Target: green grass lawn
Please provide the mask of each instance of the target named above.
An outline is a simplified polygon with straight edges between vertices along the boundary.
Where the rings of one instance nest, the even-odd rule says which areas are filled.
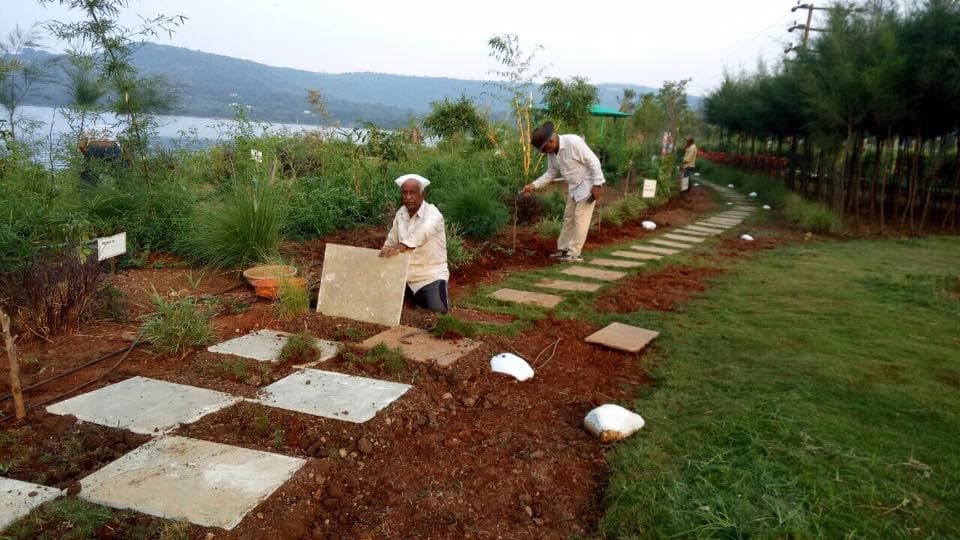
[[[657,382],[632,404],[647,421],[647,427],[610,453],[611,474],[601,531],[609,537],[956,537],[960,534],[960,238],[931,238],[919,240],[820,242],[791,245],[739,263],[715,280],[704,295],[673,313],[641,312],[627,316],[594,314],[598,322],[618,320],[661,331],[655,349],[645,357]]]

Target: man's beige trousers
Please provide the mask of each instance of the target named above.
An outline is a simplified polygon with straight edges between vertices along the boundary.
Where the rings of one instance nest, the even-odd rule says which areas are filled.
[[[587,237],[593,212],[596,202],[585,200],[578,203],[568,197],[565,209],[563,226],[557,241],[557,250],[566,250],[568,256],[575,257],[580,256],[582,248]]]

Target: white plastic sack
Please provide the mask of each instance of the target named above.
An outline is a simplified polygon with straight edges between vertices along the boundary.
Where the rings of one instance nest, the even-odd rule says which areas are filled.
[[[739,238],[744,241],[750,242],[754,241],[754,239],[751,235],[747,234],[744,234]]]
[[[727,188],[728,187],[729,188],[733,188],[735,187],[734,184],[728,184]]]
[[[501,353],[491,358],[491,370],[497,373],[501,373],[512,376],[520,381],[528,380],[534,376],[534,372],[531,366],[524,360],[515,354],[509,353]]]
[[[765,210],[769,210],[772,208],[768,205],[764,205],[761,207]]]
[[[617,405],[611,404],[605,404],[590,411],[584,419],[584,424],[587,430],[605,443],[617,441],[624,439],[643,427],[645,422],[641,416]]]
[[[749,197],[750,197],[754,198],[758,196],[757,192],[751,192],[750,194],[749,192]]]
[[[650,221],[643,221],[641,224],[644,229],[647,230],[654,230],[656,229],[656,225],[654,222]]]

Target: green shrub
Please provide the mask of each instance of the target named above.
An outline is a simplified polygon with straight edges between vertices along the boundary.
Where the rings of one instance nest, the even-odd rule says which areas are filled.
[[[443,210],[446,218],[459,226],[465,235],[475,238],[484,239],[491,237],[503,227],[509,219],[510,215],[506,206],[497,200],[495,190],[486,182],[477,182],[465,185],[448,196],[445,202]]]
[[[287,280],[281,280],[278,288],[277,301],[274,307],[275,311],[280,318],[285,319],[291,319],[308,312],[309,308],[309,288],[305,286],[300,286]]]
[[[224,267],[234,267],[253,264],[275,256],[278,252],[282,220],[282,201],[273,183],[264,181],[247,183],[238,183],[229,190],[223,202],[210,204],[200,209],[193,218],[194,234],[186,240],[182,250],[185,256],[198,263]]]
[[[601,208],[598,213],[600,222],[606,224],[617,226],[622,225],[625,219],[622,209],[618,204],[614,203]]]
[[[838,233],[841,229],[841,219],[827,205],[817,202],[808,201],[795,194],[789,194],[784,200],[784,215],[792,224],[803,230],[818,233]]]
[[[468,247],[465,243],[459,227],[455,224],[446,224],[446,235],[447,257],[448,266],[451,270],[455,270],[464,267],[473,261],[476,257],[475,252]]]
[[[207,344],[213,340],[214,336],[211,320],[214,314],[206,305],[199,304],[194,298],[167,301],[154,291],[151,301],[155,309],[153,313],[144,316],[145,322],[142,328],[143,336],[152,346],[155,351],[162,354],[183,352],[191,348]]]
[[[320,352],[317,348],[315,338],[306,333],[301,332],[289,337],[287,342],[281,350],[279,358],[280,362],[296,361],[298,363],[305,363],[314,361],[318,359]]]
[[[551,218],[545,218],[538,222],[535,229],[538,236],[545,238],[555,238],[559,236],[563,226],[563,221],[562,217],[553,217]]]

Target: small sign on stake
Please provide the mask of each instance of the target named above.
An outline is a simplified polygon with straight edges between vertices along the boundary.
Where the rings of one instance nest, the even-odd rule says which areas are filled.
[[[642,198],[655,198],[656,194],[657,181],[650,179],[644,179],[643,184]]]
[[[115,235],[96,239],[98,257],[98,261],[103,261],[126,253],[126,233],[122,232]]]

